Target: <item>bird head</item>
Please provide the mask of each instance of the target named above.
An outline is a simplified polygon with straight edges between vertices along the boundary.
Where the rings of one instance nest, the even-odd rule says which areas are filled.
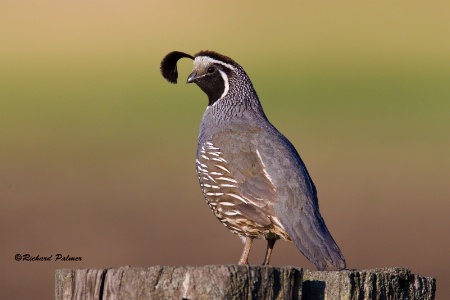
[[[207,94],[210,106],[227,95],[230,91],[239,89],[241,93],[248,89],[253,92],[253,88],[250,80],[240,65],[230,58],[226,56],[213,51],[205,50],[199,52],[193,56],[182,52],[177,51],[171,52],[165,56],[161,63],[160,69],[163,77],[171,83],[177,83],[178,72],[177,71],[177,61],[184,57],[194,59],[193,70],[187,79],[187,83],[195,83]]]

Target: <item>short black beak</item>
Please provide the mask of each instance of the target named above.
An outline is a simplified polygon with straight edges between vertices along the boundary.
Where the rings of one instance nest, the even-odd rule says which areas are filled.
[[[197,78],[196,75],[197,77],[197,73],[198,72],[194,71],[188,76],[186,83],[191,83],[195,82]]]

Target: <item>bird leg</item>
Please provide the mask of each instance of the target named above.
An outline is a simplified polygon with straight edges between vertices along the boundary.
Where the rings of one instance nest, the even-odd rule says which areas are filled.
[[[276,239],[268,239],[267,242],[267,248],[264,260],[262,265],[269,265],[269,263],[273,248],[276,241]]]
[[[246,237],[245,243],[245,247],[244,248],[240,259],[238,263],[240,265],[248,265],[248,260],[250,249],[251,248],[253,239],[249,237]]]

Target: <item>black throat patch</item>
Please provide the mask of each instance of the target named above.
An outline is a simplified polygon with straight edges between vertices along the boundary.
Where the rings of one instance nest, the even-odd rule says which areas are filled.
[[[223,78],[220,72],[218,70],[213,74],[209,75],[197,81],[196,84],[207,94],[209,102],[208,104],[209,106],[213,104],[221,98],[224,94],[227,84],[229,83],[224,81],[229,79],[227,78]]]

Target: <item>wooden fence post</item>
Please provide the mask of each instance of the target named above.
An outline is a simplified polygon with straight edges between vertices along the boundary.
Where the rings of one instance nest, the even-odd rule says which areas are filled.
[[[125,267],[105,269],[86,269],[82,270],[62,269],[56,270],[56,300],[83,299],[236,299],[411,299],[434,299],[436,282],[434,278],[411,274],[408,269],[400,268],[390,268],[367,270],[311,271],[293,267],[218,265],[190,267],[155,266],[151,267]]]

